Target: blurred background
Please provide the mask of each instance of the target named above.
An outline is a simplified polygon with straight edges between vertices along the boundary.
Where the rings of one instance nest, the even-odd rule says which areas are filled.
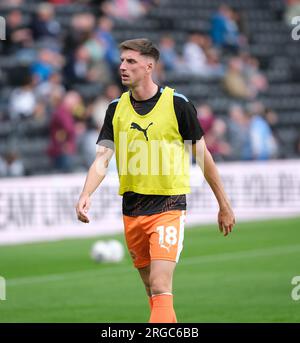
[[[6,39],[0,42],[0,177],[83,171],[87,170],[95,155],[95,143],[103,122],[107,105],[123,91],[118,76],[119,55],[118,44],[125,39],[144,37],[152,39],[160,48],[161,58],[155,77],[158,84],[171,86],[191,99],[197,108],[199,121],[205,131],[208,148],[218,161],[286,159],[300,156],[300,81],[299,42],[292,39],[292,18],[300,14],[300,4],[298,0],[205,1],[199,0],[127,0],[93,1],[50,0],[46,2],[30,0],[1,0],[0,15],[6,19]]]
[[[146,322],[148,318],[147,298],[128,254],[118,264],[96,265],[89,254],[96,238],[107,233],[125,245],[122,233],[121,197],[117,195],[118,181],[114,162],[100,189],[93,194],[89,226],[77,221],[74,207],[83,186],[87,170],[95,157],[97,138],[102,126],[108,104],[123,92],[118,73],[119,59],[118,44],[123,40],[144,37],[153,40],[160,49],[161,57],[154,79],[161,86],[168,85],[189,98],[197,109],[198,119],[205,132],[206,143],[215,160],[236,215],[237,223],[234,233],[225,239],[217,232],[217,203],[199,168],[191,168],[192,193],[188,195],[187,225],[193,228],[185,233],[183,257],[177,268],[175,287],[177,316],[180,322],[299,322],[299,303],[291,296],[293,276],[299,275],[300,227],[300,50],[300,30],[292,20],[300,14],[300,0],[77,0],[0,0],[0,14],[6,21],[5,40],[0,40],[0,275],[7,280],[7,300],[0,303],[0,322]]]

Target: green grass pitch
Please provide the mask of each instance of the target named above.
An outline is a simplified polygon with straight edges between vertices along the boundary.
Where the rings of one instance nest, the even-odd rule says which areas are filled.
[[[294,301],[290,295],[294,286],[290,283],[293,277],[300,274],[300,218],[241,223],[236,226],[233,233],[228,237],[224,237],[219,233],[216,225],[197,227],[185,231],[184,248],[174,276],[174,301],[178,322],[300,322],[300,301]],[[0,275],[7,279],[6,301],[0,301],[0,322],[119,322],[127,323],[138,322],[147,322],[149,317],[148,301],[138,274],[132,266],[126,249],[126,260],[118,264],[97,264],[90,260],[89,253],[91,245],[97,238],[0,247]],[[123,241],[123,235],[113,237]]]

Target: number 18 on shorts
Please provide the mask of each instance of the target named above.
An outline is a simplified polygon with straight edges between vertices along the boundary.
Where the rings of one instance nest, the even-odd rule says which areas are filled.
[[[129,251],[133,259],[134,264],[136,268],[142,268],[150,264],[151,260],[156,260],[160,259],[178,262],[183,246],[184,232],[184,226],[186,214],[186,210],[174,210],[151,215],[131,217],[132,216],[123,216],[126,240]]]

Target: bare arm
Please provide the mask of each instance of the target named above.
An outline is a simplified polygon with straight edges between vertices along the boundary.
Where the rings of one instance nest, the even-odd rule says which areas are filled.
[[[197,163],[201,168],[205,178],[214,193],[219,205],[218,222],[220,231],[224,233],[224,237],[231,231],[235,223],[235,218],[229,201],[226,194],[219,174],[215,163],[210,153],[207,148],[203,137],[200,141],[193,145],[193,153],[196,159]]]
[[[110,160],[113,154],[113,150],[102,146],[100,146],[97,153],[94,161],[89,169],[85,182],[83,189],[78,202],[76,206],[76,211],[78,219],[83,222],[87,223],[90,221],[86,215],[89,209],[90,205],[90,197],[92,194],[102,182],[106,174],[107,168]]]

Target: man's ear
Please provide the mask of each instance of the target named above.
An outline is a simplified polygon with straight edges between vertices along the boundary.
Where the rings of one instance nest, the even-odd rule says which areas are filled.
[[[147,71],[150,72],[154,69],[154,62],[151,60],[150,60],[147,65]]]

